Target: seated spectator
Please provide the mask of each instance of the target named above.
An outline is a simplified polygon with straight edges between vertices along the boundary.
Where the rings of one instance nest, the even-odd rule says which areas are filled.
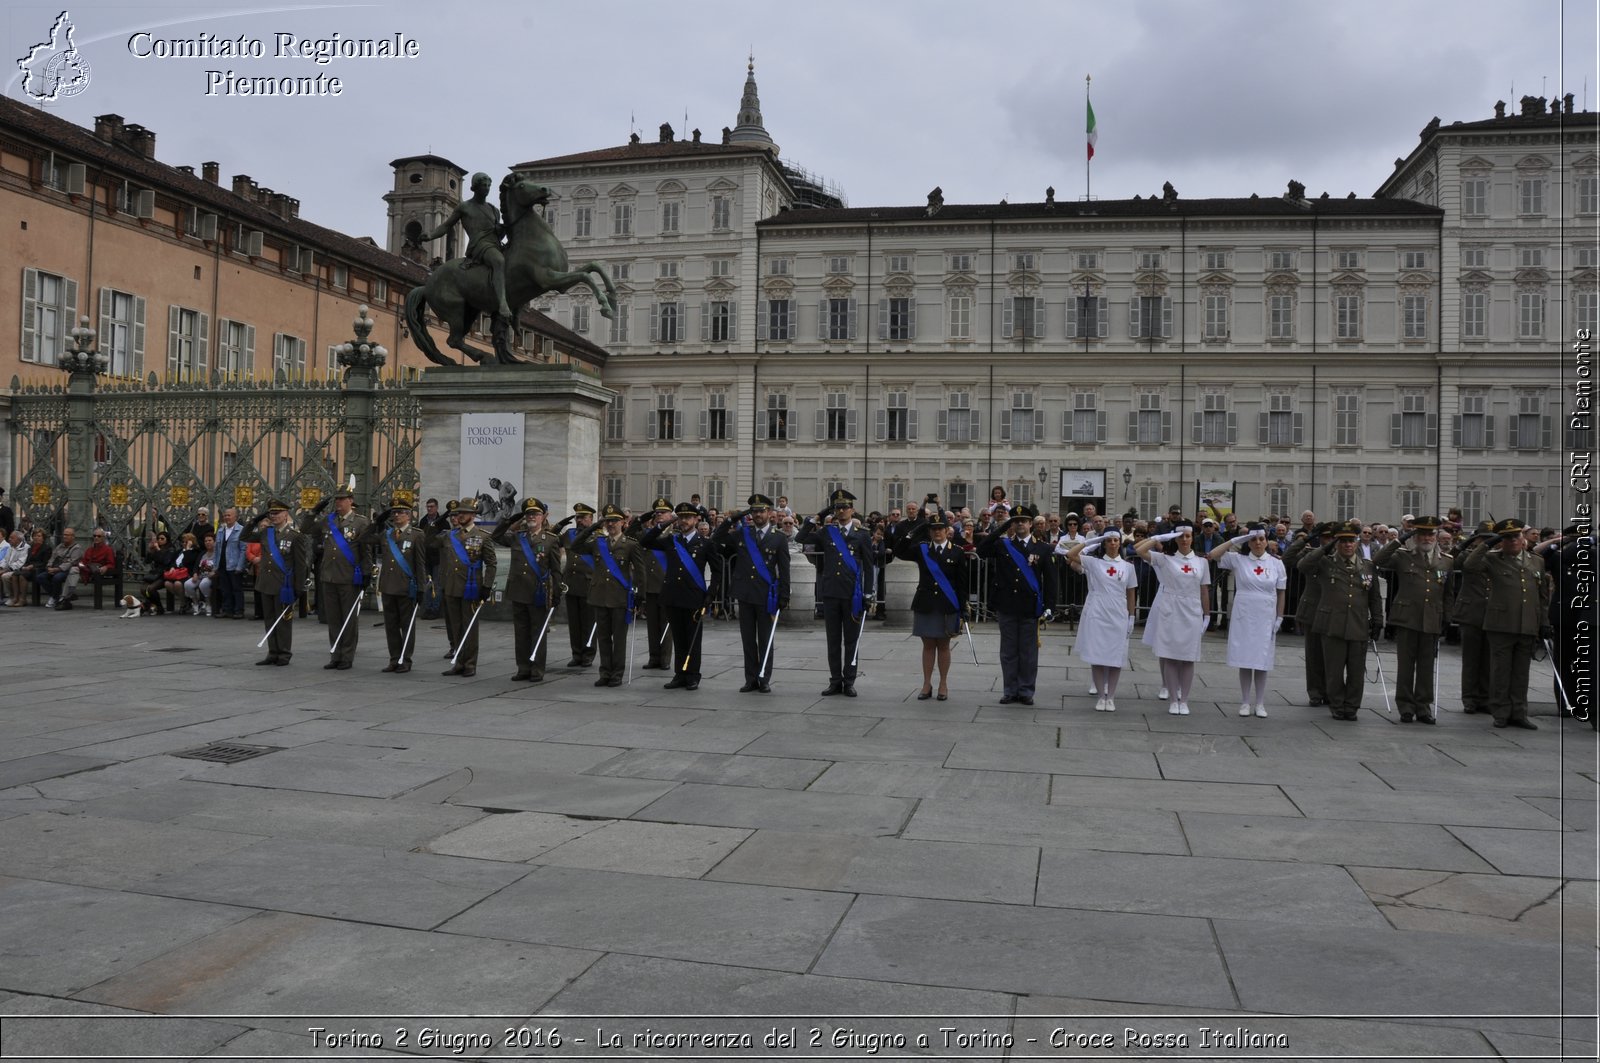
[[[42,528],[31,528],[27,533],[29,542],[28,558],[20,571],[26,589],[35,586],[37,577],[46,569],[53,545]],[[17,604],[27,604],[26,591]]]
[[[183,583],[184,594],[188,602],[187,609],[197,616],[211,616],[210,604],[216,561],[215,536],[207,534],[204,538],[203,546],[197,560],[197,567],[190,570],[190,578]]]
[[[180,614],[190,613],[190,603],[184,587],[191,575],[199,571],[200,547],[193,533],[185,532],[180,538],[180,548],[172,564],[163,574],[163,583],[166,591],[178,597],[181,602]]]
[[[51,553],[47,564],[35,576],[36,583],[47,600],[45,604],[47,608],[71,609],[79,578],[79,568],[86,549],[76,538],[76,530],[70,526],[62,529],[62,540]]]
[[[79,581],[92,585],[96,579],[103,576],[114,577],[117,571],[117,560],[115,552],[108,542],[108,533],[102,528],[96,528],[92,533],[91,544],[85,551],[79,567]]]
[[[0,591],[4,597],[4,606],[20,606],[24,604],[25,592],[25,580],[21,573],[28,561],[30,550],[22,531],[12,531],[9,535],[4,554],[0,556]]]
[[[146,559],[152,579],[143,586],[143,596],[145,600],[145,611],[159,615],[165,612],[161,599],[166,583],[165,573],[173,568],[178,551],[170,542],[167,532],[157,532],[146,553]]]

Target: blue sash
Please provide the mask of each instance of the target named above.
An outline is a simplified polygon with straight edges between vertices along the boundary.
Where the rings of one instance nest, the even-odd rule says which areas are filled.
[[[668,559],[665,551],[651,548],[650,552],[656,560],[664,576],[668,565]]]
[[[454,531],[448,536],[457,558],[467,571],[465,587],[463,596],[465,600],[475,600],[479,597],[480,589],[480,574],[483,564],[481,560],[475,562],[471,561],[458,534]]]
[[[702,571],[699,565],[695,564],[692,557],[687,550],[682,540],[675,536],[672,540],[679,560],[682,565],[689,573],[698,589],[703,593],[707,591],[707,585]]]
[[[625,623],[630,625],[633,623],[635,607],[635,593],[634,588],[625,577],[611,552],[607,539],[602,532],[597,541],[597,549],[608,571],[615,580],[625,588],[627,596],[627,606]]]
[[[955,611],[958,613],[962,610],[955,591],[941,565],[930,556],[929,545],[925,542],[920,544],[920,551],[926,568],[944,597],[948,600]],[[948,544],[945,549],[950,550]]]
[[[1002,541],[1010,555],[1013,562],[1018,567],[1026,582],[1035,595],[1036,601],[1036,616],[1042,616],[1044,611],[1042,591],[1037,578],[1032,571],[1027,559],[1016,546],[1013,539],[1009,536],[1005,536]]]
[[[595,562],[593,558],[585,554],[577,554],[577,560],[588,568],[591,574],[595,566]],[[569,549],[575,540],[578,533],[575,529],[569,529],[564,534],[566,538],[566,545]],[[665,567],[664,561],[662,566]]]
[[[284,576],[278,596],[279,603],[287,606],[293,603],[296,597],[294,586],[294,573],[285,561],[278,546],[276,529],[268,527],[266,545],[273,562]]]
[[[390,554],[407,578],[409,585],[409,598],[416,599],[418,592],[418,585],[412,569],[405,559],[397,544],[394,534],[394,529],[390,528],[386,531],[385,535]]]
[[[351,547],[342,530],[337,523],[335,514],[330,513],[326,518],[330,536],[338,550],[351,567],[353,574],[353,585],[359,587],[363,585],[363,573]]]
[[[862,613],[864,609],[864,600],[861,571],[846,540],[837,525],[828,525],[828,530],[833,544],[844,566],[854,579],[851,610],[853,616]]]
[[[749,526],[745,525],[741,528],[746,551],[756,575],[767,585],[767,603],[766,614],[771,615],[777,612],[779,595],[775,579],[768,568],[763,555],[755,541]]]
[[[519,533],[518,542],[527,563],[535,576],[536,588],[534,605],[538,608],[544,608],[547,600],[545,588],[546,574],[537,561],[535,553],[531,549],[530,544],[526,533]]]

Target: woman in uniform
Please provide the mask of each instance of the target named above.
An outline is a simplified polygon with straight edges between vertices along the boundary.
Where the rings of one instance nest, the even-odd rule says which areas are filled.
[[[1232,573],[1234,592],[1232,610],[1229,620],[1227,664],[1239,670],[1241,697],[1240,716],[1267,717],[1264,701],[1267,677],[1274,664],[1275,638],[1282,624],[1287,584],[1287,572],[1282,562],[1268,552],[1265,530],[1257,526],[1247,534],[1236,536],[1219,545],[1208,554],[1208,559],[1218,563],[1219,569]],[[1246,551],[1239,550],[1247,543]]]
[[[1091,693],[1098,693],[1095,711],[1115,711],[1114,697],[1121,673],[1128,660],[1127,640],[1133,629],[1137,605],[1137,579],[1133,564],[1121,556],[1121,532],[1112,528],[1106,534],[1072,542],[1064,536],[1057,547],[1073,570],[1087,581],[1087,595],[1077,633],[1075,652],[1091,669],[1092,678]],[[1084,554],[1090,548],[1100,546],[1098,553]]]
[[[948,673],[951,661],[951,640],[960,630],[962,610],[967,594],[965,577],[968,567],[965,552],[950,541],[950,529],[947,516],[940,512],[936,498],[929,498],[924,516],[894,546],[895,557],[918,563],[919,583],[912,602],[913,634],[922,640],[923,684],[917,696],[918,700],[926,700],[933,696],[932,675],[937,662],[940,679],[937,697],[941,702],[948,698]]]
[[[1209,625],[1209,564],[1192,552],[1193,526],[1186,524],[1172,531],[1150,537],[1137,546],[1137,553],[1149,561],[1157,575],[1160,587],[1146,623],[1142,641],[1154,651],[1160,663],[1164,689],[1170,693],[1169,715],[1188,715],[1187,695],[1192,688],[1195,662],[1200,660],[1202,635]],[[1173,543],[1173,553],[1154,550],[1157,544]]]

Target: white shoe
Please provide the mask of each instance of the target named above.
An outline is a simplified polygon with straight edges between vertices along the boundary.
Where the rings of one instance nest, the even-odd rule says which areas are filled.
[[[1164,685],[1162,685],[1159,691],[1158,695],[1158,699],[1165,700],[1169,699],[1169,689]]]
[[[1168,712],[1171,715],[1180,715],[1181,713],[1179,703],[1175,702],[1171,702],[1169,705]]]
[[[54,609],[57,604],[57,599],[53,597],[50,597],[45,604],[45,607],[49,609]]]
[[[1239,711],[1239,715],[1242,717],[1247,717],[1251,715],[1252,709],[1248,703],[1243,703]]]
[[[1178,702],[1178,715],[1189,715],[1190,711],[1186,702]]]
[[[1095,683],[1091,681],[1088,688],[1088,694],[1093,695],[1097,695],[1099,692]]]
[[[1096,701],[1096,703],[1094,707],[1096,712],[1102,712],[1106,711],[1106,699],[1102,697]]]
[[[1106,697],[1104,703],[1104,711],[1108,712],[1112,712],[1116,711],[1116,706],[1113,699],[1110,697]]]
[[[1254,709],[1254,715],[1259,718],[1267,718],[1267,712],[1264,705],[1257,705]]]

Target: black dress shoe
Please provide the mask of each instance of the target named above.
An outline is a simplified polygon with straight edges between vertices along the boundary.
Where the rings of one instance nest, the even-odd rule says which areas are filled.
[[[339,662],[335,661],[329,661],[323,666],[324,670],[334,670],[340,668]]]
[[[580,658],[574,657],[566,663],[565,667],[572,668],[578,668],[583,666],[583,663]]]
[[[613,678],[607,681],[606,685],[610,687],[620,687],[624,685],[624,680],[621,678]]]
[[[475,676],[476,670],[474,666],[465,666],[459,670],[459,676],[469,678]]]
[[[458,666],[445,671],[440,674],[444,676],[452,676],[461,674],[464,670],[462,667]]]
[[[663,685],[663,689],[678,689],[688,686],[688,680],[681,675],[675,675],[673,678]]]
[[[760,684],[755,681],[748,681],[739,688],[739,693],[746,693],[756,691],[760,689]]]
[[[1410,723],[1414,722],[1415,718],[1413,714],[1401,714],[1399,718],[1399,723]]]
[[[1426,714],[1419,714],[1416,718],[1416,722],[1427,725],[1436,725],[1436,719],[1434,716]]]
[[[699,688],[699,679],[690,679],[683,685],[683,689],[693,691]]]
[[[277,666],[285,666],[289,665],[290,661],[289,657],[285,656],[279,656],[271,662]]]
[[[771,687],[770,682],[764,680],[758,683],[758,690],[762,693],[771,693]]]
[[[821,692],[821,696],[833,696],[841,693],[843,689],[843,683],[838,681],[833,681]]]
[[[397,666],[395,670],[396,674],[402,674],[410,672],[413,666],[409,663],[405,663]]]
[[[842,692],[844,696],[851,698],[857,697],[857,693],[852,682],[845,682],[842,686]]]
[[[269,666],[277,663],[276,657],[269,656],[254,663],[258,666]]]
[[[350,670],[353,666],[352,662],[340,662],[335,665],[336,670]]]
[[[512,677],[512,681],[528,681],[532,679],[531,672],[519,671]]]
[[[1494,720],[1492,726],[1495,728],[1505,728],[1510,726],[1510,720],[1503,721],[1499,720]]]
[[[595,681],[593,685],[597,687],[604,687],[610,685],[610,680],[604,678],[600,678]]]
[[[916,696],[916,700],[929,700],[933,697],[931,689],[927,689],[918,692]]]
[[[385,673],[390,673],[398,671],[399,666],[395,662],[390,662],[387,666],[380,670]]]
[[[1020,699],[1012,695],[1007,694],[1002,696],[999,700],[998,703],[1002,705],[1012,704],[1020,700]]]
[[[1487,711],[1476,707],[1464,706],[1462,710],[1463,714],[1483,714]]]
[[[1017,701],[1026,706],[1034,706],[1034,699],[1030,696],[1018,696]]]
[[[1509,726],[1520,729],[1531,730],[1538,730],[1537,725],[1525,718],[1513,719],[1508,721]]]

